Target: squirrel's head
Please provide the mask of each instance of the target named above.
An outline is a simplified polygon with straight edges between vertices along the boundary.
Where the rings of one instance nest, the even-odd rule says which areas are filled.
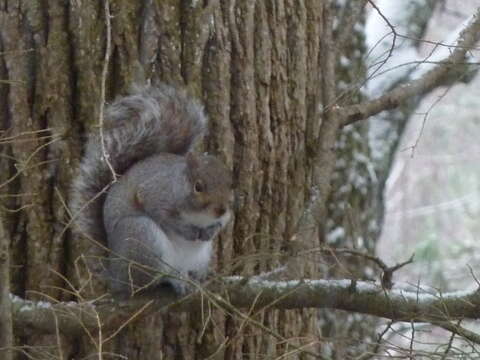
[[[197,226],[204,227],[219,223],[223,226],[229,221],[231,214],[231,204],[233,195],[232,188],[232,178],[231,173],[219,159],[213,156],[207,155],[197,155],[190,153],[186,155],[187,171],[187,175],[190,186],[190,193],[182,215],[191,223]]]

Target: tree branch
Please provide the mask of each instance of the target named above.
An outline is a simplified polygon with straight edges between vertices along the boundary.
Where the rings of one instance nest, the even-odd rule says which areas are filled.
[[[12,309],[15,331],[22,333],[33,331],[47,333],[53,333],[59,329],[64,334],[73,335],[97,330],[101,327],[102,331],[118,329],[138,317],[144,317],[155,312],[198,312],[212,307],[222,309],[230,314],[232,308],[246,308],[252,311],[271,309],[327,308],[354,312],[386,318],[397,321],[443,323],[456,319],[480,319],[480,291],[443,294],[431,294],[399,290],[385,290],[379,285],[363,281],[347,280],[296,280],[275,282],[256,278],[228,277],[212,286],[179,300],[170,292],[166,291],[156,300],[140,298],[121,303],[108,302],[98,305],[91,303],[64,303],[34,302],[12,297]]]
[[[443,84],[456,70],[459,63],[464,63],[466,53],[473,48],[480,39],[480,8],[478,8],[472,22],[461,32],[454,51],[439,65],[426,73],[420,78],[409,83],[397,86],[392,90],[374,100],[338,109],[343,118],[343,126],[362,120],[386,110],[394,108],[413,96],[423,95],[435,88]]]

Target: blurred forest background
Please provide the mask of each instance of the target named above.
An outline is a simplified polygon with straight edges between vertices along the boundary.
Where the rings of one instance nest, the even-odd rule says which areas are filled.
[[[427,292],[437,290],[444,292],[472,289],[478,286],[474,278],[480,274],[480,161],[480,116],[479,111],[480,75],[475,74],[465,83],[457,83],[452,86],[437,89],[423,99],[411,114],[396,149],[384,192],[385,215],[381,233],[376,248],[377,256],[390,263],[405,261],[411,254],[415,254],[415,262],[396,271],[396,280],[402,286],[420,289]],[[438,49],[438,43],[448,43],[452,36],[480,3],[475,0],[460,1],[448,0],[437,6],[423,36],[429,42],[419,42],[414,55],[427,59]],[[446,330],[417,326],[415,336],[409,326],[394,326],[391,342],[400,347],[408,347],[414,336],[417,349],[434,350],[439,342],[448,341],[450,335]],[[474,322],[468,322],[467,328],[478,332],[479,326]],[[383,1],[383,5],[396,7],[393,1]],[[370,16],[367,29],[375,22]],[[397,61],[409,62],[406,57]],[[375,119],[371,127],[375,130]],[[478,53],[473,62],[478,61]]]
[[[480,95],[480,77],[478,73],[468,84],[458,83],[453,86],[438,89],[424,99],[412,115],[398,146],[385,190],[385,221],[377,247],[378,255],[386,261],[402,261],[410,254],[415,253],[415,263],[399,270],[397,274],[400,280],[432,286],[447,291],[463,289],[474,286],[468,264],[478,276],[480,272],[480,161],[480,116],[478,103]],[[479,2],[475,0],[460,1],[448,0],[436,9],[426,31],[424,38],[434,42],[446,42],[451,35],[472,13]],[[419,42],[418,56],[427,56],[436,45],[431,43]]]

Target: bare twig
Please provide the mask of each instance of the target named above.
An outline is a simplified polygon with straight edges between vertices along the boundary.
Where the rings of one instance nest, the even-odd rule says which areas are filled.
[[[432,324],[442,328],[449,331],[450,332],[476,344],[480,344],[480,335],[476,333],[461,326],[460,327],[460,323],[461,319],[460,318],[456,325],[452,323],[447,321],[443,322],[432,322]]]
[[[443,360],[447,359],[448,354],[450,351],[456,334],[454,333],[456,332],[452,332],[446,348],[441,360]],[[461,320],[459,320],[457,324],[458,325],[460,325]]]
[[[421,127],[414,144],[410,147],[409,148],[411,151],[411,157],[413,158],[421,138],[424,132],[427,120],[429,115],[432,110],[447,94],[450,90],[452,86],[449,86],[441,93],[429,107],[425,113],[423,114],[423,118]]]
[[[395,265],[386,269],[384,269],[384,271],[381,282],[383,287],[387,289],[391,289],[393,285],[393,280],[392,282],[393,274],[393,273],[402,267],[409,264],[413,262],[414,258],[414,254],[412,254],[412,256],[407,260],[401,263]]]
[[[394,50],[396,45],[397,33],[394,26],[392,25],[388,19],[381,11],[372,0],[367,0],[368,2],[374,9],[383,20],[387,26],[391,29],[391,33],[386,35],[388,36],[392,33],[393,37],[391,45],[388,51],[387,55],[383,60],[379,61],[378,66],[373,72],[370,77],[372,77],[380,70],[393,55]]]
[[[467,265],[469,269],[469,271],[472,277],[475,281],[479,289],[480,289],[480,282],[478,278],[476,276],[473,270],[470,265]]]
[[[324,252],[340,254],[348,254],[354,256],[361,257],[373,262],[383,271],[381,282],[382,286],[386,289],[391,289],[393,286],[392,277],[393,279],[393,273],[403,267],[413,262],[414,258],[414,254],[407,260],[401,263],[391,266],[386,265],[384,261],[377,257],[376,256],[359,251],[351,249],[343,248],[336,248],[328,247],[319,249]]]
[[[106,27],[106,46],[103,67],[101,81],[99,113],[99,127],[100,141],[102,149],[102,154],[103,158],[106,163],[112,174],[113,182],[117,181],[117,175],[114,168],[110,161],[110,155],[107,151],[105,145],[104,132],[103,134],[104,126],[104,111],[106,96],[105,98],[106,88],[106,78],[107,78],[111,49],[111,20],[110,7],[109,0],[104,0],[104,8]]]
[[[414,353],[414,346],[415,336],[416,330],[413,321],[411,321],[410,324],[411,329],[411,333],[409,345],[409,350],[408,348],[409,353],[409,357],[411,360],[415,360]]]

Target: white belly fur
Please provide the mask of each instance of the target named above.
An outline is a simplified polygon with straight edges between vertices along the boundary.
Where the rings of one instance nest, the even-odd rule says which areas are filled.
[[[162,242],[161,246],[162,260],[170,267],[184,274],[188,273],[190,271],[206,271],[210,261],[212,250],[212,241],[189,241],[179,236],[174,236],[174,235]]]

